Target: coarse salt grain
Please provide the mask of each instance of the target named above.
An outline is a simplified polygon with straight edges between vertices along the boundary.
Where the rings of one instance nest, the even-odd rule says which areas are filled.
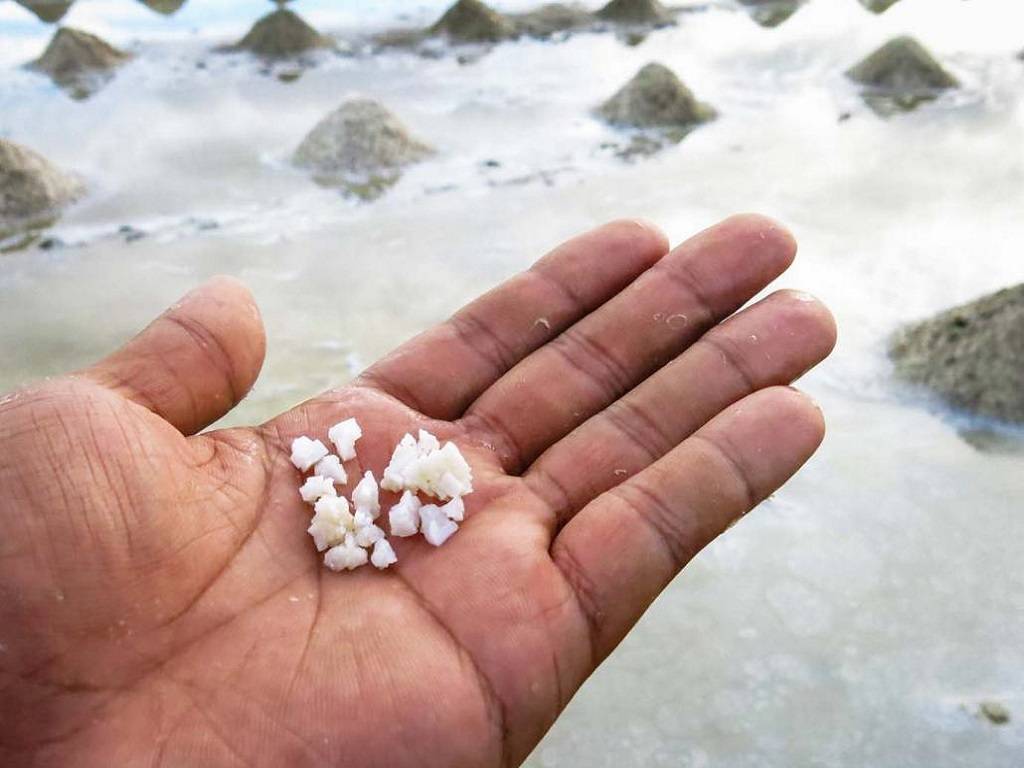
[[[396,447],[392,455],[389,465],[384,471],[380,485],[386,490],[398,492],[404,488],[404,473],[409,466],[416,461],[419,456],[416,440],[409,434],[405,434]]]
[[[350,418],[336,424],[328,430],[328,437],[333,442],[342,461],[348,461],[354,459],[356,455],[355,442],[362,437],[362,431],[356,419]]]
[[[380,513],[379,496],[379,491],[377,483],[372,472],[368,470],[352,492],[352,502],[357,511],[362,510],[369,512],[372,518],[376,519]]]
[[[334,481],[329,478],[315,475],[308,478],[299,490],[301,498],[305,502],[312,504],[322,497],[329,496],[338,496],[334,486]]]
[[[372,564],[379,569],[385,569],[397,562],[397,557],[392,547],[386,538],[381,538],[374,544],[372,554],[370,558]]]
[[[324,554],[324,564],[333,571],[352,570],[366,564],[368,560],[368,554],[365,548],[347,542],[333,547]]]
[[[313,538],[319,552],[342,542],[353,527],[353,518],[349,510],[349,503],[344,497],[332,496],[324,496],[317,501],[314,507],[314,515],[307,531]]]
[[[436,437],[421,428],[418,441],[413,441],[411,435],[405,435],[399,443],[383,476],[382,488],[395,491],[404,489],[422,493],[442,499],[449,499],[472,493],[472,475],[470,467],[456,445],[450,442],[441,447]]]
[[[300,436],[293,441],[291,447],[291,461],[299,470],[305,472],[329,453],[326,447],[321,441],[304,436]]]
[[[355,538],[356,544],[362,547],[368,547],[385,537],[384,531],[379,527],[371,523],[370,525],[364,526],[356,529]]]
[[[424,538],[431,544],[436,547],[443,545],[458,529],[458,525],[453,521],[446,518],[442,520],[433,519],[428,522],[423,532]]]
[[[422,505],[420,501],[412,492],[407,490],[403,494],[399,501],[389,510],[389,519],[392,535],[400,537],[408,537],[416,534],[419,529],[419,511]]]
[[[340,485],[345,485],[347,482],[347,475],[338,456],[332,455],[328,455],[317,463],[314,468],[314,474],[324,477],[330,478]]]
[[[457,496],[445,504],[441,506],[441,509],[450,520],[462,522],[464,518],[464,503],[461,496]]]

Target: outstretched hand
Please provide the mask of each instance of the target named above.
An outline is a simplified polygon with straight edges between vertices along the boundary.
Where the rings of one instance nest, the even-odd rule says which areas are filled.
[[[802,293],[780,292],[733,314],[788,267],[796,252],[792,237],[769,220],[744,215],[727,220],[670,251],[662,234],[639,222],[615,222],[565,243],[531,267],[377,363],[350,385],[321,395],[257,427],[197,433],[232,409],[254,383],[265,353],[262,323],[249,293],[233,280],[217,278],[196,289],[115,354],[86,370],[0,397],[0,765],[220,765],[513,767],[525,759],[576,691],[681,568],[727,526],[783,484],[815,450],[823,436],[822,416],[808,398],[785,386],[829,354],[836,333],[828,310]],[[401,434],[423,427],[458,444],[472,465],[476,492],[466,498],[467,519],[453,539],[436,549],[419,538],[394,540],[400,562],[387,571],[326,572],[305,530],[311,510],[298,497],[299,475],[289,462],[289,441],[303,433],[324,439],[329,425],[354,415],[365,428],[357,462],[379,474]]]

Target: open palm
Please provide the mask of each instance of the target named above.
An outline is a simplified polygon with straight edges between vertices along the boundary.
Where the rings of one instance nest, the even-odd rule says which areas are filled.
[[[236,404],[257,377],[265,347],[259,315],[243,286],[221,277],[195,290],[117,353],[87,370],[0,398],[0,762],[4,765],[166,765],[503,766],[520,764],[577,690],[684,564],[729,524],[782,484],[814,452],[824,432],[820,413],[805,397],[784,386],[826,356],[835,340],[829,312],[803,294],[780,292],[734,315],[737,309],[788,267],[796,249],[791,237],[767,219],[746,215],[727,220],[669,252],[662,234],[638,222],[616,222],[577,238],[373,366],[353,384],[311,400],[259,427],[197,433]],[[400,435],[423,427],[458,444],[474,468],[475,488],[461,530],[440,549],[416,539],[393,539],[400,562],[386,572],[368,568],[337,574],[325,570],[305,531],[311,509],[298,498],[299,475],[288,461],[288,445],[300,433],[325,439],[328,426],[353,415],[364,427],[357,463],[379,475]]]

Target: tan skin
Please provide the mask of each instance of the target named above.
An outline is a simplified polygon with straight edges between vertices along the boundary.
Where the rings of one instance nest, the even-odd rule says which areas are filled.
[[[577,690],[686,562],[736,519],[785,482],[815,450],[823,435],[823,419],[814,404],[787,385],[829,353],[836,335],[829,311],[805,295],[780,291],[736,314],[736,310],[788,267],[796,250],[791,236],[767,218],[745,215],[727,220],[670,251],[663,235],[649,225],[622,220],[581,236],[374,365],[355,382],[309,401],[258,427],[196,433],[231,409],[256,379],[264,354],[263,328],[249,293],[234,280],[218,278],[196,289],[115,354],[83,372],[46,381],[0,399],[0,764],[7,766],[514,766],[524,760]],[[476,492],[467,498],[467,522],[445,546],[434,549],[420,538],[394,540],[400,563],[386,571],[327,572],[304,531],[311,511],[297,496],[300,475],[289,463],[288,444],[299,433],[324,438],[330,424],[354,415],[365,429],[349,477],[368,467],[379,475],[399,437],[422,426],[459,444],[473,466]]]

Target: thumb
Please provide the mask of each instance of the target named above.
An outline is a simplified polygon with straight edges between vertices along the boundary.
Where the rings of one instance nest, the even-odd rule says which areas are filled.
[[[162,417],[185,435],[194,434],[226,414],[246,395],[258,376],[265,355],[265,333],[258,309],[251,294],[243,284],[232,277],[213,277],[186,295],[119,350],[78,374],[93,380]]]

